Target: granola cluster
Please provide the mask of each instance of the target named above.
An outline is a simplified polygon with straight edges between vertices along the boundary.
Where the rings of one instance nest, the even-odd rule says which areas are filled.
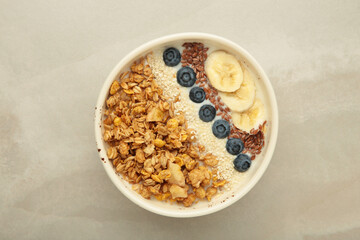
[[[103,137],[108,144],[107,154],[117,173],[123,175],[124,179],[133,184],[133,189],[148,200],[152,196],[161,201],[168,200],[180,202],[187,207],[192,205],[196,200],[205,198],[209,201],[218,192],[218,188],[223,186],[228,182],[216,179],[218,159],[211,154],[204,154],[205,147],[197,143],[194,130],[188,128],[184,113],[180,112],[175,114],[174,103],[164,96],[163,91],[157,84],[151,68],[146,63],[145,58],[142,58],[131,66],[130,71],[121,74],[119,80],[115,80],[110,87],[109,96],[106,102],[107,108],[105,112],[103,121],[105,130]]]

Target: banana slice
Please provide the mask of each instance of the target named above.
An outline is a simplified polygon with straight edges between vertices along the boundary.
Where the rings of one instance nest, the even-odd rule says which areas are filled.
[[[235,126],[240,129],[249,132],[251,129],[256,127],[264,117],[265,112],[263,102],[259,99],[255,99],[255,101],[252,107],[246,111],[241,113],[239,112],[232,112],[232,119]]]
[[[240,88],[241,84],[243,81],[243,73],[240,64],[234,56],[227,53],[223,51],[218,51],[211,53],[205,63],[205,71],[208,78],[212,86],[216,88],[217,90],[225,92],[233,92]]]
[[[243,81],[239,89],[232,93],[227,93],[219,92],[219,95],[223,101],[226,105],[228,107],[233,111],[240,112],[242,112],[248,109],[253,105],[255,98],[255,91],[256,89],[255,84],[252,77],[250,73],[247,69],[244,68],[244,74]]]

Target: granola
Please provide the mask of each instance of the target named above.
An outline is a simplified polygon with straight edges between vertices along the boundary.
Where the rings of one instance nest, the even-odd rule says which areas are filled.
[[[107,155],[113,164],[115,171],[123,176],[125,180],[133,184],[133,189],[146,199],[154,198],[161,201],[172,199],[188,207],[198,200],[206,198],[210,201],[216,193],[218,187],[222,187],[227,182],[220,183],[212,182],[211,177],[216,170],[217,161],[216,156],[209,154],[204,154],[205,150],[204,146],[197,143],[194,134],[194,130],[187,127],[187,122],[183,112],[174,110],[176,99],[171,99],[163,94],[163,89],[159,87],[150,67],[144,57],[132,64],[130,71],[122,73],[119,78],[112,83],[106,103],[107,108],[104,113],[103,123],[105,130],[103,134],[104,141],[108,143]]]

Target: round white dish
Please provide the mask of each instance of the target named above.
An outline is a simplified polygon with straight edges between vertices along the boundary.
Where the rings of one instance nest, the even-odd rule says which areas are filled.
[[[172,217],[192,217],[205,215],[216,212],[229,206],[241,198],[252,189],[262,176],[269,164],[273,154],[277,140],[278,128],[278,109],[274,92],[269,79],[260,65],[247,51],[233,42],[221,37],[214,35],[202,33],[181,33],[162,37],[151,41],[140,46],[124,57],[114,68],[105,81],[99,95],[95,109],[95,134],[97,146],[102,163],[108,175],[117,188],[128,198],[136,204],[152,212],[162,215]],[[108,95],[109,89],[113,81],[118,78],[120,73],[126,70],[135,60],[151,51],[155,48],[163,46],[171,46],[179,41],[188,42],[201,42],[206,45],[207,43],[229,52],[246,63],[247,65],[258,78],[258,82],[261,86],[263,90],[265,108],[267,112],[268,120],[267,131],[265,136],[265,145],[261,154],[256,157],[252,164],[251,168],[245,173],[239,173],[244,175],[239,183],[234,186],[231,190],[222,194],[208,202],[202,201],[187,208],[175,203],[161,202],[155,199],[149,200],[143,198],[137,193],[131,189],[131,185],[116,174],[111,162],[108,159],[106,153],[106,144],[103,140],[102,113],[105,106],[105,101]]]

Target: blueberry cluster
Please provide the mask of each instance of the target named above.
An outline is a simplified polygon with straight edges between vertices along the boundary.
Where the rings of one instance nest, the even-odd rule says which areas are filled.
[[[244,144],[242,140],[238,138],[231,138],[227,140],[226,149],[229,153],[233,155],[237,155],[233,162],[236,170],[240,172],[245,172],[250,168],[251,164],[251,160],[249,156],[241,153],[244,148]],[[177,75],[177,81],[181,86],[186,87],[191,87],[195,84],[196,80],[196,75],[194,71],[191,67],[185,66],[178,70]],[[230,132],[230,125],[228,121],[221,119],[214,121],[212,127],[212,131],[215,136],[220,139],[223,139],[229,136]],[[163,60],[167,66],[175,66],[179,64],[181,60],[181,55],[178,49],[172,47],[165,50],[163,54]],[[199,113],[199,117],[202,121],[207,122],[211,122],[216,116],[216,111],[215,107],[210,104],[205,104],[200,107]],[[189,93],[189,97],[193,102],[198,103],[202,103],[206,98],[206,94],[203,88],[195,86],[191,89]]]

